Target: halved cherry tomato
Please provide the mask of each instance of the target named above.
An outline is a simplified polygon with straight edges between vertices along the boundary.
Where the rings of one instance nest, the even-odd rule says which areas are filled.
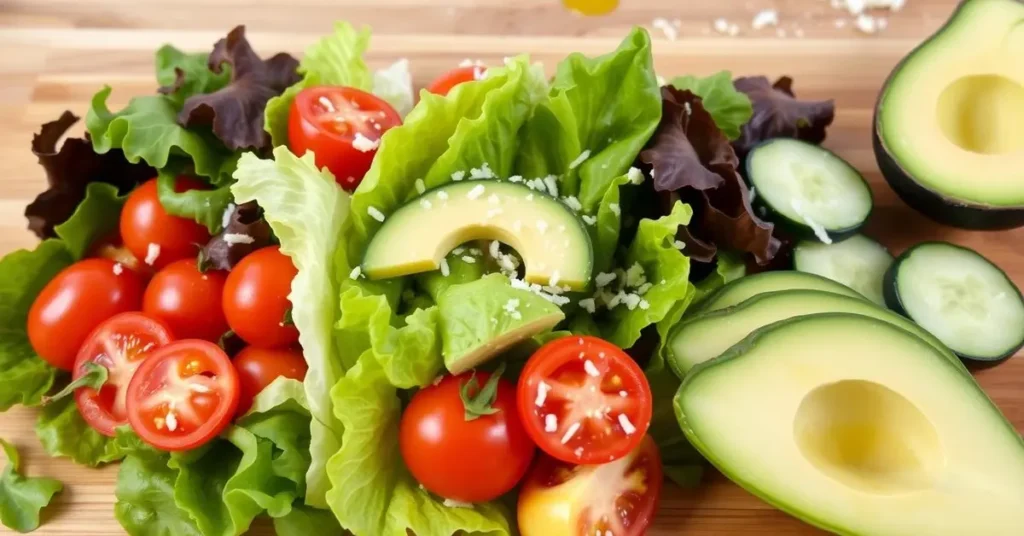
[[[120,233],[126,248],[137,258],[158,270],[174,261],[189,257],[195,257],[200,247],[209,241],[210,235],[206,228],[192,220],[169,215],[159,201],[157,189],[157,179],[152,179],[137,187],[128,197],[120,216]],[[175,191],[180,192],[196,189],[207,189],[206,184],[187,177],[178,177],[175,181]]]
[[[521,536],[546,536],[550,535],[571,536],[643,536],[651,524],[657,509],[662,483],[662,466],[657,447],[651,438],[645,436],[639,446],[622,458],[602,465],[583,465],[575,466],[547,456],[541,456],[528,475],[519,495],[517,516]]]
[[[286,317],[291,307],[288,297],[291,289],[291,283],[297,271],[289,258],[281,253],[279,247],[273,246],[260,249],[244,257],[229,273],[224,288],[223,305],[227,321],[231,329],[250,345],[268,348],[281,348],[290,346],[298,340],[298,332],[294,325],[288,324]]]
[[[80,413],[86,422],[99,433],[113,437],[116,428],[128,423],[126,402],[129,383],[138,368],[151,350],[169,343],[173,340],[171,329],[163,322],[135,312],[129,312],[114,316],[101,324],[94,330],[78,353],[73,370],[73,380],[78,380],[89,371],[85,363],[92,362],[108,369],[108,379],[99,391],[88,387],[76,389],[75,398]]]
[[[331,86],[318,86],[302,90],[295,98],[290,110],[289,125],[289,147],[293,153],[302,156],[308,151],[314,151],[316,166],[329,169],[343,189],[354,191],[370,166],[382,136],[388,130],[401,124],[401,117],[387,102],[371,94],[351,87]]]
[[[535,448],[523,428],[515,402],[515,387],[509,382],[499,378],[495,397],[490,405],[496,412],[468,420],[466,407],[460,393],[475,373],[465,373],[458,376],[447,376],[436,385],[427,386],[416,393],[402,415],[399,432],[399,446],[404,460],[412,475],[427,489],[445,498],[472,503],[492,500],[513,489],[529,468]],[[492,376],[484,372],[476,372],[466,395],[477,396]]]
[[[152,351],[137,370],[129,385],[127,402],[128,418],[131,427],[143,440],[157,448],[168,451],[179,451],[198,447],[218,435],[232,421],[239,399],[239,378],[227,355],[216,345],[211,342],[191,339],[177,341]]]
[[[641,369],[625,352],[608,342],[597,338],[572,336],[553,341],[540,348],[530,359],[521,374],[518,387],[518,404],[527,431],[540,448],[555,458],[572,463],[583,464],[605,463],[625,455],[638,445],[649,427],[652,414],[652,397],[649,385]]]
[[[150,282],[145,292],[143,302],[143,312],[168,323],[177,337],[201,339],[216,342],[229,329],[222,307],[223,291],[227,277],[227,272],[218,270],[199,271],[195,258],[179,260],[168,265],[157,273]]]
[[[279,377],[284,377],[302,381],[305,377],[308,367],[301,351],[296,349],[268,349],[249,346],[245,348],[234,357],[233,362],[239,377],[240,387],[240,397],[237,411],[238,415],[244,414],[251,408],[254,398],[265,388]]]
[[[38,295],[29,310],[27,332],[30,343],[37,354],[53,366],[71,371],[80,348],[92,331],[102,322],[119,313],[140,310],[145,282],[139,274],[109,259],[85,259],[67,267],[48,283]]]
[[[446,95],[457,85],[466,82],[480,80],[483,78],[487,70],[485,66],[479,64],[459,67],[443,74],[430,83],[426,88],[429,92],[441,95]]]

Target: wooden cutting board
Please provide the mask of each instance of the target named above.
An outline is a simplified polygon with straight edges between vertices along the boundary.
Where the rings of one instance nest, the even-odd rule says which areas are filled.
[[[43,175],[28,149],[31,136],[38,126],[68,109],[84,115],[89,97],[105,83],[115,87],[111,107],[123,105],[130,96],[155,90],[151,54],[166,41],[185,49],[206,50],[234,24],[248,24],[250,39],[263,54],[285,50],[298,54],[340,18],[372,26],[375,31],[369,59],[376,67],[404,56],[410,59],[418,86],[469,56],[496,65],[504,56],[527,52],[550,67],[573,50],[595,55],[613,49],[631,25],[651,26],[654,18],[679,19],[678,40],[669,40],[661,30],[652,30],[658,72],[666,77],[684,73],[707,74],[726,68],[738,74],[792,75],[798,96],[813,99],[835,98],[838,112],[826,144],[863,171],[875,190],[876,210],[869,232],[897,253],[921,239],[943,239],[975,248],[999,264],[1020,285],[1024,285],[1024,230],[988,233],[962,231],[933,224],[900,202],[880,177],[870,147],[871,108],[885,76],[903,55],[938,27],[955,6],[955,0],[910,0],[901,12],[888,14],[888,29],[876,35],[864,35],[853,29],[850,16],[831,7],[829,0],[718,0],[714,1],[626,0],[610,17],[588,18],[569,13],[555,0],[353,0],[0,0],[0,254],[35,244],[21,215],[25,205],[42,189]],[[0,437],[13,441],[23,451],[28,474],[58,477],[67,488],[44,513],[39,534],[122,534],[112,512],[116,466],[96,471],[44,456],[33,433],[34,412],[18,408],[0,416]],[[775,510],[715,474],[697,490],[666,489],[653,535],[811,535],[819,532]],[[1018,429],[1024,429],[1024,359],[1018,358],[977,374],[978,380]],[[759,10],[777,8],[781,25],[753,31],[750,21]],[[738,26],[738,37],[718,35],[711,24],[721,17]],[[252,533],[272,534],[268,525],[258,525]]]

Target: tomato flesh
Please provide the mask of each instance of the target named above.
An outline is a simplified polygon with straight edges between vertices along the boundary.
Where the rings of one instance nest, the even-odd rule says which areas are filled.
[[[140,438],[157,448],[169,451],[186,450],[200,446],[218,435],[230,422],[235,413],[239,397],[239,382],[238,377],[227,355],[216,345],[207,341],[190,339],[177,341],[152,351],[136,372],[129,385],[127,403],[129,423]]]
[[[63,370],[72,370],[79,349],[93,330],[101,323],[117,313],[140,310],[145,282],[139,274],[109,259],[85,259],[66,268],[50,281],[37,296],[29,310],[27,332],[30,343],[37,354],[52,365]]]
[[[535,448],[523,428],[515,402],[515,389],[510,382],[499,380],[496,398],[492,406],[498,412],[466,421],[464,406],[459,394],[463,383],[469,381],[472,372],[456,376],[447,376],[436,385],[427,386],[416,393],[405,410],[400,423],[399,446],[404,460],[411,473],[427,490],[449,499],[471,503],[493,500],[514,488],[529,468]],[[477,386],[483,386],[490,377],[488,373],[476,372]]]
[[[233,363],[238,374],[240,383],[240,398],[237,410],[237,415],[243,415],[251,408],[254,398],[270,384],[279,377],[284,377],[302,381],[305,377],[308,367],[301,351],[296,349],[268,349],[249,346],[240,351],[233,359]]]
[[[302,90],[293,101],[289,117],[289,147],[293,153],[302,156],[308,151],[314,151],[316,165],[329,170],[344,189],[353,192],[369,169],[383,134],[388,130],[401,124],[401,117],[387,102],[371,94],[351,87],[329,86],[318,86]]]
[[[528,475],[519,495],[517,514],[521,536],[544,536],[556,534],[564,536],[643,536],[652,523],[659,502],[663,473],[658,449],[650,437],[644,437],[639,446],[625,456],[609,463],[598,465],[574,465],[546,456],[541,456]]]
[[[426,88],[429,92],[441,95],[447,95],[456,85],[467,82],[483,79],[486,73],[486,67],[481,64],[461,66],[443,74],[429,84]]]
[[[88,370],[85,363],[92,362],[108,369],[108,380],[98,391],[88,387],[79,388],[75,392],[75,400],[81,415],[90,426],[101,434],[113,437],[116,428],[128,423],[126,403],[128,386],[136,371],[151,350],[169,343],[173,340],[171,329],[162,322],[139,313],[131,312],[116,315],[99,325],[88,338],[77,355],[73,370],[73,379],[78,381]]]
[[[142,184],[132,191],[124,205],[120,219],[120,234],[126,247],[135,258],[158,270],[177,260],[189,257],[195,257],[200,247],[209,241],[210,235],[206,228],[192,220],[170,215],[159,201],[156,178]],[[178,177],[175,181],[175,191],[180,193],[190,190],[208,188],[205,184],[197,180],[186,177]]]
[[[150,282],[145,292],[143,302],[143,312],[168,323],[177,337],[201,339],[216,342],[229,328],[223,311],[222,302],[223,292],[228,272],[217,270],[210,270],[200,273],[195,259],[183,259],[170,264],[156,274]]]
[[[258,250],[246,256],[231,270],[225,282],[222,301],[226,319],[231,330],[250,345],[266,348],[282,348],[290,346],[298,341],[298,330],[286,322],[286,317],[291,305],[288,299],[291,288],[291,283],[297,272],[289,257],[281,253],[279,247],[273,246]]]
[[[546,344],[530,358],[520,377],[518,403],[527,431],[540,448],[550,455],[566,462],[581,464],[606,463],[625,455],[638,445],[649,427],[652,413],[652,394],[642,370],[627,354],[610,343],[594,337],[566,337]]]

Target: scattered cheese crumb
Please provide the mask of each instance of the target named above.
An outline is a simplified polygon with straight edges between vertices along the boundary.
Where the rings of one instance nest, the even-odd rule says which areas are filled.
[[[482,184],[478,184],[471,189],[466,195],[467,198],[473,200],[477,199],[485,193],[485,188]]]
[[[487,163],[483,163],[481,168],[472,168],[470,171],[470,179],[492,179],[496,178],[496,176]]]
[[[148,265],[152,266],[156,261],[158,259],[161,252],[161,248],[160,245],[153,243],[149,243],[147,247],[147,253],[144,262]]]
[[[538,220],[536,223],[536,227],[538,231],[542,234],[546,233],[547,230],[549,225],[546,221],[542,220]]]
[[[444,506],[452,508],[473,508],[473,504],[461,501],[445,498],[443,502]]]
[[[627,173],[627,177],[630,183],[634,185],[641,185],[644,181],[644,176],[641,170],[635,167],[630,167]]]
[[[440,270],[442,274],[442,276],[446,277],[450,275],[450,269],[448,264],[447,259],[442,259],[440,263]]]
[[[623,430],[626,435],[631,435],[636,432],[636,428],[631,422],[625,414],[619,414],[618,421]]]
[[[449,198],[448,193],[444,191],[438,191],[437,196],[440,200],[445,201]]]
[[[420,194],[423,194],[425,191],[425,185],[423,179],[416,179],[415,182],[415,187],[416,191]]]
[[[588,359],[584,361],[584,369],[586,373],[590,376],[595,377],[600,377],[600,372],[591,360]]]
[[[553,433],[557,431],[558,424],[556,415],[552,414],[547,414],[545,417],[545,425],[544,430],[548,433]]]
[[[556,180],[557,176],[553,175],[549,175],[543,178],[543,182],[547,189],[549,194],[554,197],[558,197],[558,188]],[[589,157],[589,151],[585,151],[585,155],[586,153]],[[573,166],[570,164],[571,168]]]
[[[455,248],[454,248],[451,253],[456,256],[461,255],[466,251],[466,247],[460,246]]]
[[[626,286],[635,288],[638,287],[646,282],[645,271],[642,265],[635,263],[627,270],[625,280]]]
[[[614,281],[618,276],[614,273],[598,273],[595,278],[595,282],[598,287],[604,287]]]
[[[560,272],[556,269],[551,275],[549,279],[549,286],[553,287],[557,287],[557,285],[560,279]]]
[[[500,251],[500,242],[494,239],[489,245],[489,253],[492,258],[499,259],[502,255]]]
[[[360,266],[356,266],[350,273],[350,279],[357,280],[361,277],[361,268]]]
[[[574,196],[569,196],[564,198],[563,199],[564,203],[573,210],[577,212],[581,211],[583,207],[580,201]]]
[[[586,298],[588,299],[583,299],[578,302],[579,306],[589,313],[592,314],[596,312],[596,301],[592,298]]]
[[[590,215],[583,215],[582,218],[585,223],[592,226],[596,224],[597,220],[598,219],[594,216]]]
[[[420,204],[424,209],[428,209],[428,210],[432,208],[432,204],[429,200],[424,198],[420,200]]]
[[[113,273],[116,275],[121,275],[123,272],[123,265],[120,263],[115,263],[112,269]]]
[[[591,151],[589,150],[584,150],[578,157],[569,164],[569,169],[574,169],[578,167],[590,157]]]
[[[622,301],[627,307],[627,309],[632,311],[638,307],[641,299],[639,295],[633,293],[624,294]]]
[[[463,180],[465,176],[466,172],[461,170],[459,171],[454,172],[450,175],[452,180],[457,182]]]
[[[648,282],[639,286],[637,290],[637,293],[642,296],[644,295],[653,287],[653,283]]]
[[[581,426],[579,422],[573,422],[569,427],[565,434],[562,437],[560,442],[563,444],[567,444],[577,432]]]
[[[647,310],[650,308],[650,304],[647,300],[643,299],[641,299],[638,305],[641,310]]]
[[[791,207],[812,230],[817,238],[822,242],[826,244],[831,244],[833,243],[832,239],[828,236],[826,229],[815,221],[802,210],[802,203],[797,199],[793,199],[791,202]]]
[[[473,257],[469,255],[465,255],[461,257],[461,260],[468,264],[475,264],[477,260]]]
[[[368,215],[372,217],[375,220],[379,222],[385,222],[385,216],[380,210],[372,206],[368,206],[367,211]]]
[[[167,430],[172,432],[176,430],[178,426],[178,422],[175,413],[170,410],[166,415],[166,422]]]
[[[228,244],[251,244],[255,242],[255,239],[251,236],[246,234],[238,233],[225,233],[222,237],[223,241]]]
[[[751,24],[754,30],[759,30],[768,26],[777,26],[779,21],[778,12],[773,9],[766,9],[757,13],[754,17]]]
[[[236,205],[233,203],[229,203],[225,209],[222,218],[222,227],[227,228],[230,223],[236,209]]]
[[[675,20],[671,22],[664,18],[654,18],[652,22],[652,27],[662,31],[667,39],[674,41],[678,39],[679,30],[681,26],[681,21]]]
[[[510,182],[515,183],[522,183],[524,180],[522,176],[518,175],[514,175],[506,179]]]
[[[681,250],[685,249],[686,244],[682,241],[678,240],[675,240],[673,244],[676,249]]]
[[[609,209],[617,216],[621,215],[621,211],[620,206],[616,203],[610,203],[609,205]]]
[[[380,144],[380,140],[372,140],[368,138],[361,133],[357,132],[352,142],[352,147],[361,152],[369,152],[377,149]]]

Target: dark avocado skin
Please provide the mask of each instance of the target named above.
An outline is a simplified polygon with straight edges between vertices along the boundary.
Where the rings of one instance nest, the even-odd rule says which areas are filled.
[[[908,314],[903,304],[898,290],[897,281],[899,270],[905,260],[909,258],[918,248],[939,245],[959,249],[974,254],[978,253],[967,248],[946,242],[938,241],[930,241],[917,244],[902,253],[888,268],[883,278],[883,295],[887,308],[915,322],[917,321]],[[984,358],[962,354],[953,350],[970,370],[984,369],[1001,363],[1016,354],[1024,345],[1024,340],[1001,355]],[[1002,272],[1013,289],[1018,289],[1012,280]]]
[[[778,211],[767,202],[764,197],[757,195],[755,190],[755,196],[751,203],[757,216],[775,224],[790,238],[814,241],[820,241],[811,228],[804,222],[791,219]],[[874,194],[860,172],[847,163],[847,166],[857,174],[865,184],[872,201],[872,207],[859,223],[843,229],[826,229],[828,236],[835,243],[841,242],[859,233],[860,229],[866,224],[874,210]],[[750,164],[753,159],[751,157],[757,149],[780,139],[776,138],[763,141],[752,147],[743,162],[743,173],[741,174],[749,188],[753,187],[752,174]],[[819,146],[819,148],[825,150],[841,161],[847,162],[831,151]]]
[[[998,207],[951,198],[924,186],[905,170],[889,151],[881,134],[880,111],[888,88],[905,63],[919,51],[929,46],[935,38],[943,33],[959,16],[964,7],[973,1],[965,0],[959,4],[957,9],[940,29],[901,60],[891,72],[883,86],[875,105],[872,133],[874,153],[880,170],[890,186],[905,203],[936,222],[959,228],[977,230],[1004,230],[1024,226],[1024,207]]]

